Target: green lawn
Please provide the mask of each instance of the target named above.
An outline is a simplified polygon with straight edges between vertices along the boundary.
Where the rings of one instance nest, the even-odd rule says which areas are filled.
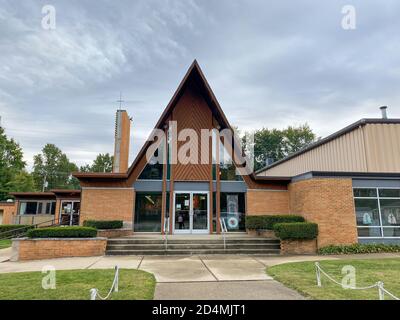
[[[323,300],[346,299],[356,300],[363,299],[379,299],[377,288],[365,290],[355,290],[345,289],[335,284],[322,275],[322,287],[316,286],[316,276],[314,262],[301,262],[299,263],[288,263],[267,268],[267,273],[283,284],[298,291],[303,295],[310,298]],[[349,260],[327,261],[320,261],[321,268],[340,283],[343,276],[341,272],[343,266],[348,265],[355,267],[356,273],[356,286],[359,287],[370,285],[382,280],[386,289],[396,296],[400,298],[400,259],[372,259],[368,260]],[[385,299],[391,299],[387,294]]]
[[[10,247],[12,245],[12,241],[8,239],[3,240],[5,239],[1,240],[0,241],[0,249],[2,249]]]
[[[112,269],[102,270],[78,270],[56,271],[56,289],[48,289],[46,290],[42,288],[42,278],[47,275],[40,272],[29,272],[0,274],[0,300],[32,300],[36,299],[45,300],[73,300],[77,299],[90,300],[90,288],[97,288],[101,296],[106,296],[112,284],[115,271]],[[112,293],[111,300],[144,300],[153,299],[155,284],[155,279],[152,274],[138,270],[120,269],[119,280],[119,292]]]

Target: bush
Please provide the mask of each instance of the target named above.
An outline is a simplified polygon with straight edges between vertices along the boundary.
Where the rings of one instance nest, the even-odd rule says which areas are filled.
[[[83,222],[83,226],[88,227],[90,227],[98,229],[118,229],[122,228],[123,224],[123,221],[121,220],[112,220],[108,221],[104,220],[86,220]]]
[[[273,230],[274,225],[277,223],[301,222],[303,222],[306,220],[301,216],[295,215],[264,215],[262,216],[246,216],[246,227],[247,229],[256,230]]]
[[[274,225],[275,235],[279,238],[283,240],[308,239],[315,239],[318,234],[318,226],[316,223],[304,222],[298,222],[294,223],[279,223]]]
[[[40,228],[29,230],[27,234],[28,238],[92,238],[97,236],[97,229],[88,227],[72,226],[74,227],[56,227]]]
[[[350,245],[332,245],[321,248],[317,252],[322,255],[339,254],[350,254],[373,253],[381,253],[400,252],[400,245],[380,244],[354,244]]]
[[[33,226],[31,225],[0,225],[0,239],[5,238],[9,238],[20,235],[28,230],[33,228]]]

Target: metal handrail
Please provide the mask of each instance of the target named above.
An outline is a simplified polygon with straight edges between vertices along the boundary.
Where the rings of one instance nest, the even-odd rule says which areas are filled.
[[[18,238],[26,234],[26,232],[30,229],[39,228],[40,225],[46,224],[50,222],[51,223],[50,225],[46,225],[46,227],[58,225],[60,225],[61,218],[60,217],[56,219],[55,218],[50,220],[44,221],[36,224],[28,225],[23,227],[17,228],[0,233],[0,239]],[[26,231],[21,232],[21,234],[15,235],[15,232],[20,230],[24,230]],[[7,234],[10,234],[10,236],[3,236]],[[58,223],[54,223],[57,221],[58,221]]]
[[[168,216],[166,219],[165,217],[163,229],[164,238],[164,242],[165,250],[169,249],[168,248],[168,241],[169,225],[169,219],[170,219]]]
[[[226,233],[228,232],[225,222],[223,218],[218,219],[220,220],[220,225],[223,238],[224,248],[225,251],[226,249]]]

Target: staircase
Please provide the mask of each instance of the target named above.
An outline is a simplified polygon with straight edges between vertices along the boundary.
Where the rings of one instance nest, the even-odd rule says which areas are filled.
[[[160,237],[154,238],[136,236],[132,237],[109,239],[107,243],[106,255],[187,255],[210,254],[241,254],[274,255],[280,254],[280,241],[276,239],[258,238],[248,236],[226,237],[226,249],[224,249],[224,244],[222,238],[199,237],[195,238],[185,237],[168,239],[168,245],[166,249],[164,240]]]

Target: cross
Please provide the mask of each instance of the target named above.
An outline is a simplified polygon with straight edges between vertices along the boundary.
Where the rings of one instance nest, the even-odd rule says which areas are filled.
[[[124,102],[124,100],[122,100],[122,92],[120,92],[120,96],[119,100],[116,101],[119,102],[119,110],[121,110],[122,106],[122,102]]]

